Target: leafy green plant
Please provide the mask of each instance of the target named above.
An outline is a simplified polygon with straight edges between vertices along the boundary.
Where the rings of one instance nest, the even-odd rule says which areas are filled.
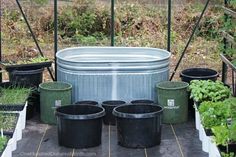
[[[214,139],[217,145],[227,146],[226,147],[226,153],[227,151],[226,155],[230,155],[230,153],[228,153],[228,145],[234,143],[235,145],[236,141],[236,122],[232,123],[234,124],[228,126],[226,125],[222,125],[213,127],[212,130],[212,131],[214,135]]]
[[[0,105],[8,105],[6,104],[10,105],[21,104],[25,103],[25,102],[27,99],[31,91],[31,89],[27,88],[15,87],[13,88],[0,88]]]
[[[229,136],[230,140],[234,141],[235,143],[236,141],[236,122],[235,120],[232,124],[232,125],[229,126],[229,131],[230,129]]]
[[[26,59],[27,60],[19,60],[15,62],[14,62],[11,61],[3,64],[7,65],[13,65],[24,64],[39,63],[51,61],[46,57],[38,56],[38,57]]]
[[[230,108],[230,116],[235,122],[236,120],[236,97],[232,97],[230,98],[225,100],[224,102],[225,104],[229,104]]]
[[[224,125],[226,125],[227,121],[227,117],[228,119],[230,116],[230,108],[229,104],[222,102],[202,102],[199,107],[199,112],[201,117],[201,121],[205,129],[210,129],[215,126]]]
[[[214,82],[210,80],[194,80],[192,81],[191,82],[189,88],[191,91],[190,99],[191,98],[193,98],[195,102],[211,101],[216,102],[218,101],[222,101],[230,96],[231,93],[229,88],[225,86],[224,85],[222,82],[218,81]]]
[[[227,126],[225,125],[219,125],[221,126],[216,126],[212,128],[212,131],[214,135],[214,139],[217,145],[221,145],[226,146],[228,145],[229,137],[229,130]]]
[[[7,142],[7,137],[5,136],[1,137],[0,135],[0,152],[2,152]]]

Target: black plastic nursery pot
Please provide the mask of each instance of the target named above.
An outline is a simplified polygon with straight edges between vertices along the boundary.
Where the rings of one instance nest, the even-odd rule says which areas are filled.
[[[0,82],[0,87],[5,88],[9,88],[13,87],[12,83],[10,82],[2,82],[1,84]]]
[[[193,80],[209,80],[216,81],[218,76],[219,76],[218,72],[212,69],[204,68],[188,68],[190,69],[186,69],[181,72],[180,75],[182,81],[189,83]]]
[[[9,72],[9,79],[12,84],[21,86],[26,87],[38,87],[39,85],[42,81],[43,72],[44,68],[39,68],[41,69],[27,70],[16,70]]]
[[[85,104],[90,105],[98,105],[98,102],[90,100],[86,100],[82,101],[78,101],[73,104],[79,105],[83,105]]]
[[[220,152],[228,153],[233,152],[235,155],[236,153],[236,143],[230,143],[232,144],[228,144],[228,149],[226,146],[218,145],[218,150],[219,148]]]
[[[5,64],[4,62],[0,62],[0,66],[4,67],[2,68],[9,72],[16,70],[22,71],[23,70],[28,70],[39,69],[47,67],[51,67],[52,61],[47,61],[45,62],[35,63],[19,64],[14,65],[13,63],[13,65],[9,64]]]
[[[110,101],[105,101],[102,103],[102,107],[104,108],[106,113],[103,119],[104,124],[107,125],[116,125],[116,120],[112,113],[113,109],[118,106],[123,105],[127,104],[126,103],[126,102],[119,100],[112,100]]]
[[[131,104],[154,104],[154,101],[145,99],[138,99],[140,100],[135,100],[131,101]]]
[[[116,116],[117,122],[118,144],[125,147],[132,148],[145,148],[155,146],[160,144],[161,142],[162,115],[163,111],[162,107],[161,107],[157,105],[132,104],[130,105],[126,105],[115,107],[112,114]]]
[[[105,114],[105,112],[104,108],[98,106],[92,105],[69,105],[67,106],[58,107],[55,113],[57,117],[58,139],[59,145],[72,148],[84,148],[93,147],[97,146],[101,144],[102,122],[102,118]]]
[[[212,69],[206,68],[188,68],[190,69],[186,69],[182,71],[181,71],[180,75],[181,79],[181,81],[189,83],[193,80],[209,80],[216,81],[218,76],[219,76],[218,72]],[[189,115],[193,115],[191,116],[194,117],[195,111],[194,107],[193,109],[193,104],[194,104],[192,99],[189,99],[188,102],[189,108],[188,106],[189,110]]]
[[[34,117],[36,109],[38,113],[39,111],[40,113],[40,95],[37,89],[36,89],[32,91],[28,99],[28,104],[27,108],[26,119],[28,120]]]

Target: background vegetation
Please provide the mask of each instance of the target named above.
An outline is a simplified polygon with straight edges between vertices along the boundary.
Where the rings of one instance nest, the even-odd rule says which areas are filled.
[[[102,0],[69,0],[67,1],[59,1],[58,17],[59,35],[59,49],[74,46],[110,46],[110,1]],[[115,28],[116,32],[115,43],[116,46],[138,46],[166,48],[167,28],[167,7],[165,1],[157,0],[149,1],[149,4],[144,0],[127,0],[123,1],[116,1],[115,8],[116,15],[115,18]],[[223,20],[223,12],[220,6],[223,3],[219,0],[215,0],[210,6],[200,24],[200,26],[185,56],[181,65],[180,70],[190,67],[194,67],[199,66],[212,68],[220,71],[221,67],[219,56],[222,46],[222,39],[221,32],[224,28]],[[35,46],[24,21],[14,1],[7,1],[8,5],[3,5],[2,28],[3,59],[12,60],[18,59],[22,56],[35,56],[38,52]],[[171,37],[172,45],[171,49],[172,57],[171,67],[173,68],[189,37],[195,23],[203,9],[203,5],[202,1],[187,0],[185,1],[174,1],[172,20],[172,32]],[[44,0],[28,0],[20,1],[34,31],[44,53],[49,57],[53,58],[53,5],[52,1]]]

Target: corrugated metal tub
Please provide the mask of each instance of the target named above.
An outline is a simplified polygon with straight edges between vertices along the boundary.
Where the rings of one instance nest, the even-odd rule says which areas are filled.
[[[73,101],[90,100],[94,100],[100,102],[107,100],[123,100],[127,102],[136,99],[148,99],[155,100],[155,84],[159,82],[168,80],[169,74],[169,63],[170,53],[164,50],[155,48],[127,47],[80,47],[76,48],[69,48],[61,50],[57,54],[57,73],[58,81],[70,82],[73,86],[72,99]]]

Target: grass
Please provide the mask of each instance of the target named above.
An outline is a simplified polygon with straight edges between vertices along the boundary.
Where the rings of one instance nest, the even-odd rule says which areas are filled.
[[[4,137],[0,137],[0,152],[2,152],[4,148],[7,143],[8,140],[6,136],[2,136]]]
[[[14,131],[14,127],[15,129],[17,119],[16,114],[6,113],[0,113],[0,129],[3,129],[3,131]]]
[[[24,104],[28,97],[31,91],[31,89],[25,88],[16,87],[14,88],[0,88],[0,105],[11,105]]]

